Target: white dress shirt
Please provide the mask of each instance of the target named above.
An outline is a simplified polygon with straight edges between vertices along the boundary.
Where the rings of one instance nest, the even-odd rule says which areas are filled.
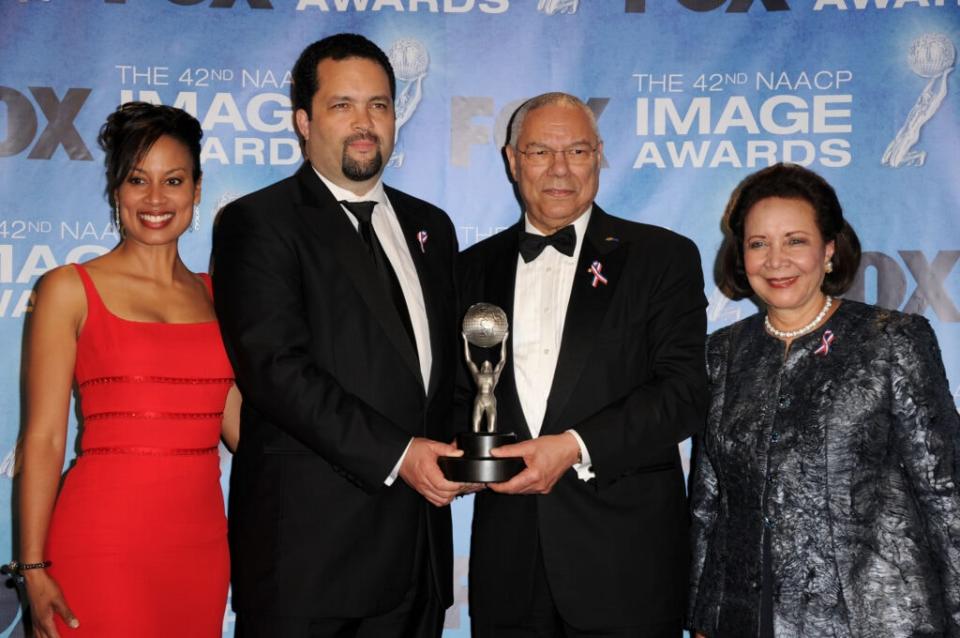
[[[525,419],[532,436],[536,438],[541,430],[555,373],[571,291],[581,248],[592,211],[592,205],[572,224],[576,232],[576,243],[573,255],[568,257],[548,245],[536,259],[528,263],[518,255],[511,334],[516,388]],[[593,478],[589,454],[581,437],[573,429],[569,429],[579,443],[582,461],[573,466],[582,480]],[[525,232],[540,235],[544,234],[534,227],[525,214]]]
[[[368,201],[377,201],[371,221],[372,227],[398,279],[409,314],[414,334],[425,395],[429,387],[432,363],[429,326],[422,290],[414,262],[409,252],[402,228],[383,187],[382,181],[378,180],[370,191],[360,196],[334,184],[314,169],[318,176],[331,192],[336,200],[353,202]],[[410,444],[409,442],[403,453],[384,483],[389,486],[395,481]],[[355,228],[359,229],[359,223],[355,216],[341,205],[343,211]]]

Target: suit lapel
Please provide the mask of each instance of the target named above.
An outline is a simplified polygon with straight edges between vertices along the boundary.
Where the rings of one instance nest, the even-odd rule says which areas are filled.
[[[601,326],[622,275],[627,249],[612,231],[609,217],[598,206],[594,205],[578,261],[565,320],[560,352],[543,422],[542,433],[551,433],[575,389],[585,363],[594,346],[596,335]],[[599,262],[606,284],[599,282],[593,287],[594,275],[589,271],[595,262]]]
[[[485,283],[483,293],[485,297],[479,300],[500,306],[512,320],[513,314],[517,261],[519,252],[519,236],[522,226],[522,222],[504,231],[502,237],[503,241],[497,247],[492,258],[484,260],[485,269],[483,276]],[[500,378],[497,395],[499,405],[498,428],[502,431],[514,431],[520,439],[530,439],[531,435],[520,404],[516,387],[512,340],[508,344],[507,355],[508,359]]]
[[[313,229],[321,242],[326,245],[340,264],[340,274],[350,281],[405,363],[422,383],[422,377],[416,352],[402,324],[395,307],[384,289],[379,277],[358,233],[342,210],[341,206],[316,175],[309,163],[305,162],[296,175],[301,186],[302,203],[297,209],[306,219],[306,227]]]
[[[442,335],[447,334],[438,323],[444,320],[436,284],[439,280],[437,273],[431,273],[430,263],[428,263],[426,251],[429,244],[430,229],[423,226],[418,226],[415,216],[401,202],[399,192],[385,186],[385,191],[390,201],[401,227],[407,248],[416,269],[423,297],[428,324],[432,359],[430,378],[430,386],[427,390],[427,396],[432,397],[438,385],[439,375],[443,372],[438,368],[444,359],[444,350],[450,345],[443,343]],[[426,233],[421,242],[420,232]]]

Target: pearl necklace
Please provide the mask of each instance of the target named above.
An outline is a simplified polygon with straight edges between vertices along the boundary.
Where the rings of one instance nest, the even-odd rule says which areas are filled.
[[[824,306],[812,321],[799,329],[791,331],[782,331],[775,328],[771,323],[769,319],[769,314],[765,315],[764,320],[764,324],[767,331],[772,335],[780,339],[792,339],[807,334],[816,328],[828,313],[832,305],[833,300],[831,296],[827,295]]]

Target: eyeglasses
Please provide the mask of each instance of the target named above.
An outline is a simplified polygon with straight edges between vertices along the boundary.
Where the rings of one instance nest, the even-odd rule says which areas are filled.
[[[557,153],[562,153],[565,157],[567,163],[571,165],[585,165],[590,163],[598,147],[580,146],[574,146],[569,148],[557,150],[546,147],[538,146],[528,146],[526,151],[517,150],[517,152],[524,156],[527,162],[532,166],[547,166],[554,160]]]

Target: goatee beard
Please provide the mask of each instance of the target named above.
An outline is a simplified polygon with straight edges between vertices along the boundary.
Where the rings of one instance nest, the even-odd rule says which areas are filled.
[[[380,148],[380,139],[375,135],[367,133],[355,135],[348,138],[344,143],[341,165],[342,172],[348,179],[359,182],[368,180],[378,175],[383,166],[383,157]],[[377,143],[377,151],[374,157],[367,160],[356,160],[348,155],[348,145],[359,140],[371,141]]]

